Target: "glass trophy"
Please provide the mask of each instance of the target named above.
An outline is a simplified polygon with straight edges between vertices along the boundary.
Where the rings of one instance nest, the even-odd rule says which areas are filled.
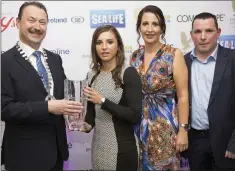
[[[86,86],[88,86],[88,82],[85,78],[85,80],[76,81],[74,80],[70,80],[66,79],[65,81],[64,79],[64,96],[65,100],[68,100],[80,102],[83,106],[84,107],[81,113],[80,113],[76,115],[64,115],[66,124],[69,130],[72,131],[77,131],[81,128],[82,124],[84,121],[86,113],[87,106],[87,102],[86,98],[83,94],[83,88]]]

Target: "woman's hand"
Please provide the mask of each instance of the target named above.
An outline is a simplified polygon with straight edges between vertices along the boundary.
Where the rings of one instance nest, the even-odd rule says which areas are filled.
[[[83,90],[84,95],[87,97],[87,100],[95,104],[101,104],[101,99],[103,98],[102,95],[101,95],[96,91],[92,88],[90,87],[85,87]]]
[[[182,152],[188,149],[188,134],[187,130],[183,129],[185,128],[180,127],[179,131],[176,138],[176,150],[180,152]]]

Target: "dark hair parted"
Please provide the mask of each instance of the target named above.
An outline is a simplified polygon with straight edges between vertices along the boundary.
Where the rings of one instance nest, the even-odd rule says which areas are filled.
[[[99,27],[94,31],[92,39],[91,48],[92,63],[91,64],[92,69],[98,73],[100,72],[100,68],[102,67],[102,62],[100,58],[97,53],[96,48],[97,40],[102,32],[110,32],[114,33],[115,36],[118,44],[118,49],[116,57],[116,67],[111,71],[113,80],[114,80],[116,87],[120,87],[122,84],[121,74],[125,59],[124,46],[122,39],[118,31],[114,26],[110,25],[104,25]]]
[[[19,10],[18,17],[19,21],[20,20],[22,19],[23,11],[27,6],[35,6],[45,11],[46,15],[47,15],[47,19],[48,19],[48,15],[46,7],[41,3],[36,1],[31,1],[27,2],[24,2],[21,6]]]
[[[156,6],[152,5],[149,5],[145,7],[139,12],[136,25],[136,29],[138,36],[137,42],[139,45],[140,46],[139,40],[141,36],[140,31],[139,32],[142,20],[143,14],[149,12],[155,14],[156,18],[157,17],[159,21],[159,23],[161,30],[162,34],[161,37],[165,42],[165,40],[166,26],[165,20],[162,10]]]
[[[212,18],[214,21],[216,29],[218,30],[218,24],[216,16],[210,13],[206,12],[203,12],[199,14],[194,17],[192,23],[192,31],[193,29],[193,25],[195,20],[198,19],[207,19]]]

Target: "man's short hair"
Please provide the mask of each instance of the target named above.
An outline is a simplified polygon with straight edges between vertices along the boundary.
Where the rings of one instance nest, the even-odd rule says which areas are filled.
[[[198,19],[207,19],[211,18],[215,20],[214,21],[217,31],[218,29],[218,24],[217,19],[215,15],[207,12],[203,12],[195,16],[192,22],[192,31],[193,29],[193,25],[195,20]]]
[[[23,19],[22,18],[23,10],[28,6],[35,6],[45,11],[46,15],[47,15],[47,19],[48,19],[48,15],[46,7],[41,3],[36,1],[32,1],[28,2],[24,2],[21,6],[19,10],[18,17],[19,20]]]

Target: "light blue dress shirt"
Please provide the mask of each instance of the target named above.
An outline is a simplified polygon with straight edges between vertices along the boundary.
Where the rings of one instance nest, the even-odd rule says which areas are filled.
[[[214,75],[215,66],[217,57],[218,47],[218,43],[217,46],[213,53],[207,58],[203,61],[199,60],[195,54],[195,49],[191,52],[190,56],[192,60],[191,73],[191,82],[192,100],[191,123],[191,127],[198,130],[205,130],[209,129],[208,113],[207,112],[210,97],[212,86]]]

